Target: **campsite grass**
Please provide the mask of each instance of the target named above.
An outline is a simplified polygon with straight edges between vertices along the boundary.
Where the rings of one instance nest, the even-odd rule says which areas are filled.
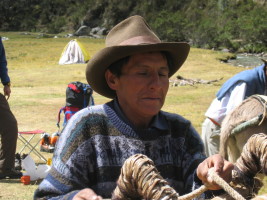
[[[23,34],[15,32],[0,32],[0,35],[9,38],[4,44],[8,61],[9,72],[12,82],[12,93],[9,102],[12,110],[17,119],[19,131],[24,131],[40,129],[45,131],[50,134],[58,131],[56,124],[59,109],[65,104],[65,95],[66,85],[72,81],[77,81],[86,82],[85,75],[85,70],[86,64],[58,65],[59,58],[64,47],[71,39],[69,38],[42,38],[35,34]],[[223,82],[238,72],[243,70],[243,68],[234,67],[220,62],[219,59],[230,55],[224,53],[210,50],[198,49],[192,48],[188,58],[184,65],[171,79],[173,81],[178,74],[186,78],[195,79],[213,80],[223,78],[223,79],[212,84],[202,84],[191,86],[170,87],[163,110],[180,114],[190,120],[199,133],[201,133],[201,124],[204,119],[204,113],[215,96],[215,94]],[[33,192],[37,187],[39,182],[33,182],[27,186],[22,185],[18,180],[0,180],[0,199],[25,200],[32,199]],[[100,39],[79,38],[91,55],[95,54],[98,50],[104,47],[104,41]],[[106,103],[108,99],[94,92],[95,103],[99,104]],[[52,153],[41,153],[47,158],[52,157]],[[42,162],[31,154],[38,164]],[[262,189],[260,193],[267,193],[267,189]],[[21,147],[21,143],[18,142],[18,151]],[[60,119],[63,120],[63,114]],[[265,186],[267,182],[265,178]]]

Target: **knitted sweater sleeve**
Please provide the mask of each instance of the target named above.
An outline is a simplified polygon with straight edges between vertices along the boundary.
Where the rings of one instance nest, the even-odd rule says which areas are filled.
[[[71,199],[82,189],[87,188],[94,183],[94,164],[95,159],[92,157],[93,153],[93,149],[91,144],[90,146],[90,135],[87,130],[86,125],[87,116],[89,113],[88,109],[84,109],[73,116],[68,122],[60,136],[56,146],[56,150],[55,150],[52,163],[52,167],[47,176],[41,183],[36,191],[35,190],[34,199],[49,199],[53,200],[62,199],[66,200]]]

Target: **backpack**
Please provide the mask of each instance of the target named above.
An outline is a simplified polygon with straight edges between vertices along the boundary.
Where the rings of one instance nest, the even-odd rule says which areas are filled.
[[[85,107],[94,105],[94,100],[92,95],[93,91],[89,84],[87,84],[76,81],[77,82],[73,82],[69,83],[66,89],[66,105],[59,110],[58,117],[57,127],[60,128],[60,116],[63,111],[64,113],[64,119],[63,126],[65,126],[68,120],[77,112]]]

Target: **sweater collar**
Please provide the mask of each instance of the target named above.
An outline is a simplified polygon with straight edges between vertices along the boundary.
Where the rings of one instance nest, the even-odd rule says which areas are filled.
[[[154,116],[148,128],[148,130],[158,129],[159,130],[168,130],[168,124],[166,118],[162,115],[161,111],[156,115]],[[123,112],[121,108],[117,99],[116,97],[112,102],[113,106],[112,106],[114,110],[121,120],[125,123],[131,127],[135,130],[138,130],[128,119]]]

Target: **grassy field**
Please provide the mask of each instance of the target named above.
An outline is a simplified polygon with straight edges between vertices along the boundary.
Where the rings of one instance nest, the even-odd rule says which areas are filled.
[[[8,61],[9,72],[12,82],[12,93],[9,102],[11,108],[17,119],[19,131],[26,131],[40,129],[45,131],[50,134],[58,131],[56,124],[59,109],[65,104],[65,95],[66,85],[72,81],[77,81],[86,82],[85,75],[85,70],[86,64],[58,65],[59,58],[65,45],[72,39],[68,38],[40,38],[36,35],[31,34],[11,33],[0,33],[0,35],[10,38],[4,44]],[[180,114],[191,121],[199,133],[201,133],[201,125],[204,119],[204,113],[215,96],[215,94],[224,81],[243,69],[220,63],[219,59],[228,56],[228,54],[215,51],[192,48],[188,58],[183,67],[170,80],[174,80],[178,74],[186,78],[195,79],[211,80],[223,78],[222,80],[213,84],[201,84],[190,86],[170,87],[163,110]],[[9,180],[0,180],[0,199],[25,200],[32,199],[33,193],[37,187],[39,182],[33,182],[29,185],[25,186],[17,180]],[[92,56],[94,54],[104,46],[104,41],[100,39],[95,39],[81,38],[80,40]],[[95,93],[94,92],[95,104],[101,104],[110,100]],[[42,153],[47,158],[52,157],[52,153]],[[32,156],[38,164],[42,162],[34,156]],[[267,193],[267,189],[262,189],[260,193]],[[18,151],[21,147],[21,143],[18,143]],[[64,118],[62,114],[61,120]],[[265,186],[267,182],[265,178]]]

